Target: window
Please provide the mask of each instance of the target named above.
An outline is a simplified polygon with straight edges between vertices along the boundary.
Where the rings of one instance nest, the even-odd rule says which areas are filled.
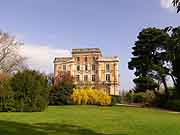
[[[106,64],[106,72],[110,72],[110,64]]]
[[[95,81],[96,80],[96,76],[94,75],[92,75],[92,81]]]
[[[106,81],[110,82],[110,74],[106,74]]]
[[[77,65],[77,71],[80,71],[80,65]]]
[[[87,56],[85,56],[85,62],[89,61],[88,60]]]
[[[94,63],[96,61],[96,57],[94,55],[93,60]]]
[[[80,81],[80,75],[76,75],[76,81]]]
[[[88,75],[84,75],[84,81],[88,81]]]
[[[85,71],[89,70],[88,69],[88,65],[85,65]]]
[[[95,71],[96,69],[96,65],[94,63],[92,66],[92,70]]]
[[[77,57],[77,61],[79,62],[80,61],[80,57]]]
[[[63,71],[66,71],[66,65],[63,65]]]

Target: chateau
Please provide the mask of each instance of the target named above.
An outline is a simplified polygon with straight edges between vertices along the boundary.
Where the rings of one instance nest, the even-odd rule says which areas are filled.
[[[100,49],[98,48],[84,48],[80,49],[72,49],[72,57],[59,57],[55,58],[54,63],[54,73],[55,77],[59,72],[70,72],[73,77],[74,75],[75,81],[75,83],[80,87],[90,87],[94,88],[99,87],[104,89],[108,94],[113,95],[119,95],[119,65],[118,67],[119,62],[119,58],[117,57],[103,57]]]

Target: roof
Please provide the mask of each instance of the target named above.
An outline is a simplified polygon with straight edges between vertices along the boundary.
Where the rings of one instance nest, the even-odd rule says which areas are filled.
[[[59,62],[65,62],[69,61],[73,59],[72,57],[57,57],[54,59],[54,63]]]
[[[73,49],[72,50],[72,54],[86,53],[101,53],[101,52],[100,48],[75,48]]]
[[[120,61],[118,57],[116,56],[112,57],[101,57],[96,61],[100,61],[98,62],[103,61],[112,62],[110,61],[115,62],[113,61],[118,62]]]

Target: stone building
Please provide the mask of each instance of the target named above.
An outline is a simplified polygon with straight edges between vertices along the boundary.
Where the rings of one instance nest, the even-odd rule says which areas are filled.
[[[72,49],[72,57],[61,57],[55,58],[54,63],[54,75],[56,76],[58,73],[63,71],[68,72],[68,70],[75,79],[75,83],[80,87],[94,87],[92,88],[100,87],[100,88],[105,90],[108,94],[113,95],[119,95],[119,64],[119,58],[117,57],[103,57],[100,49],[98,48],[85,48],[81,49]]]

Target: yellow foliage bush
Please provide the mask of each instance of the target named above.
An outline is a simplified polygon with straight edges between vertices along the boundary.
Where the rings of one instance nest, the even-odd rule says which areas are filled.
[[[104,106],[111,105],[111,96],[105,94],[103,91],[94,89],[87,88],[85,89],[75,89],[73,90],[73,94],[71,96],[72,102],[75,104],[81,105],[82,104],[99,105]]]

